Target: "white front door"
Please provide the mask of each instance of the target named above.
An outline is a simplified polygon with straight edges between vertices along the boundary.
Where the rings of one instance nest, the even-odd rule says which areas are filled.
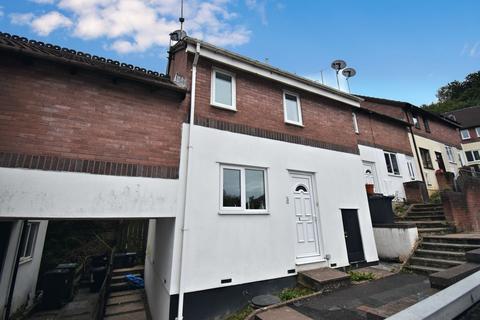
[[[297,262],[313,262],[312,259],[319,258],[320,251],[319,247],[317,221],[314,194],[312,187],[312,176],[304,174],[291,174],[293,202],[292,205],[293,213],[295,217],[296,231],[296,256]]]
[[[378,193],[382,193],[381,192],[376,171],[375,164],[374,162],[367,161],[363,161],[363,167],[365,179],[365,183],[368,184],[373,184],[374,186],[374,192]]]

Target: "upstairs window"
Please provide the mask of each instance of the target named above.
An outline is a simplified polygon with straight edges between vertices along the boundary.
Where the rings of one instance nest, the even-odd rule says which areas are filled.
[[[419,117],[415,114],[412,114],[412,120],[415,127],[415,128],[420,129],[420,124],[418,118]]]
[[[449,162],[454,163],[455,163],[455,158],[454,156],[452,147],[448,146],[445,146],[447,155]]]
[[[235,74],[216,69],[213,69],[212,73],[211,90],[211,105],[222,108],[232,110],[236,110],[236,91]]]
[[[476,128],[475,129],[477,137],[480,137],[480,127],[478,127]]]
[[[303,125],[302,120],[302,116],[299,96],[295,94],[287,92],[284,92],[283,96],[284,100],[284,119],[286,123],[302,126]]]
[[[20,262],[25,262],[31,260],[33,257],[36,240],[39,226],[39,222],[26,222],[22,235],[22,238],[20,250]]]
[[[468,129],[465,129],[460,131],[462,140],[465,140],[470,139],[470,134]]]
[[[386,153],[384,153],[387,169],[388,173],[396,175],[400,175],[400,173],[397,158],[395,153],[384,152]]]
[[[423,164],[424,168],[433,170],[433,163],[428,149],[420,148],[419,148]]]
[[[474,150],[476,151],[466,151],[465,154],[468,162],[480,161],[480,154],[479,150]]]
[[[221,213],[267,213],[266,183],[266,170],[261,168],[248,168],[232,166],[221,166]]]
[[[429,120],[428,119],[424,117],[423,119],[425,130],[425,131],[430,133],[431,132],[429,124]]]

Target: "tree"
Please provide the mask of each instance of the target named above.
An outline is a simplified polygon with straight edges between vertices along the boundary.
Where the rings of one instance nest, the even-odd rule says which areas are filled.
[[[456,80],[449,83],[438,90],[436,95],[438,99],[438,102],[422,106],[424,108],[429,111],[437,113],[442,113],[468,107],[480,105],[480,71],[477,71],[466,76],[465,80],[460,82]]]

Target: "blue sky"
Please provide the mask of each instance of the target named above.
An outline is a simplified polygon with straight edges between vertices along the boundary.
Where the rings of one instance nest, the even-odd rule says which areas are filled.
[[[441,1],[385,0],[370,1],[346,0],[299,1],[287,0],[185,0],[186,28],[189,34],[248,56],[297,74],[318,80],[322,69],[326,84],[335,86],[334,74],[330,67],[331,60],[342,59],[357,70],[357,75],[349,81],[353,93],[409,101],[418,105],[434,101],[436,89],[452,80],[462,80],[468,73],[480,70],[480,1],[472,0]],[[160,71],[165,71],[168,33],[178,27],[179,0],[21,0],[12,1],[0,0],[0,30],[111,58]]]

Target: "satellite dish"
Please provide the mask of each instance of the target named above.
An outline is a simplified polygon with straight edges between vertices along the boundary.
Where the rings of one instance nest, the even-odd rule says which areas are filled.
[[[345,68],[347,64],[346,63],[345,61],[341,60],[335,60],[331,63],[331,67],[338,73],[340,70]]]
[[[352,68],[345,68],[342,72],[343,76],[346,76],[344,77],[348,78],[352,77],[356,75],[356,70]]]

